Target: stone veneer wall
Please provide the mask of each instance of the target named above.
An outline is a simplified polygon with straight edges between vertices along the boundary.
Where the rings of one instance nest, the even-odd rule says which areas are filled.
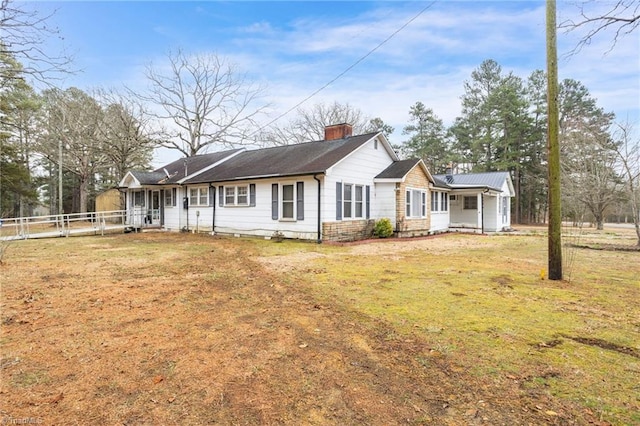
[[[375,222],[373,219],[365,220],[348,220],[332,222],[326,222],[322,224],[322,239],[328,241],[355,241],[370,238],[372,235]]]
[[[397,236],[402,237],[420,236],[429,234],[430,226],[430,203],[431,199],[430,184],[427,176],[420,167],[416,167],[408,173],[404,182],[397,184],[399,189],[396,193],[396,215],[397,221],[396,230]],[[421,189],[426,191],[426,218],[406,218],[406,188]]]

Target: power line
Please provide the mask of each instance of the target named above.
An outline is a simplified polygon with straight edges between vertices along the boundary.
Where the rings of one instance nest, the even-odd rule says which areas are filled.
[[[415,15],[385,39],[364,55],[331,80],[289,109],[254,132],[250,137],[258,133],[291,112],[299,107],[310,99],[335,82],[356,66],[362,62],[389,41],[400,32],[414,21],[426,11],[434,5],[437,1],[433,1],[429,3]]]

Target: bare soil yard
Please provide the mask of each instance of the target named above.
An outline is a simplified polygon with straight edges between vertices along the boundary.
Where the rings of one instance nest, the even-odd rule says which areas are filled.
[[[224,238],[187,234],[145,233],[14,242],[5,254],[1,274],[0,419],[5,423],[142,425],[261,424],[365,424],[372,425],[417,424],[459,425],[620,424],[640,422],[640,388],[634,378],[640,377],[640,307],[640,283],[631,279],[640,275],[639,254],[595,251],[585,262],[618,262],[628,270],[609,279],[576,265],[571,282],[549,283],[538,294],[540,261],[545,255],[540,237],[442,236],[419,240],[337,245]],[[476,308],[495,309],[513,298],[506,314],[519,318],[528,303],[536,307],[547,290],[553,311],[581,324],[559,327],[557,334],[525,335],[512,324],[472,322],[454,311],[455,303],[467,314]],[[586,359],[593,369],[603,369],[592,357],[619,365],[605,375],[621,377],[600,395],[580,376],[590,374],[574,357]],[[625,314],[617,313],[602,294],[616,298]],[[589,295],[604,285],[620,285],[620,289],[598,292],[594,302]],[[503,264],[481,262],[502,251]],[[556,382],[586,389],[573,395]],[[498,350],[504,346],[518,349],[508,357]],[[552,299],[576,286],[576,293]],[[434,299],[447,300],[445,309]],[[487,274],[471,272],[474,266]]]

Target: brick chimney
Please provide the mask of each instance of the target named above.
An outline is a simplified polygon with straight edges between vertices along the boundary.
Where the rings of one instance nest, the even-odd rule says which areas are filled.
[[[346,138],[352,135],[353,130],[352,125],[345,123],[337,124],[333,125],[325,126],[325,141],[337,140]]]

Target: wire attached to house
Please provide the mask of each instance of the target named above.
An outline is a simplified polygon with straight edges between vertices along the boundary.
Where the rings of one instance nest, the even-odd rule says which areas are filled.
[[[437,1],[433,1],[429,3],[415,15],[396,30],[385,39],[352,64],[331,80],[289,109],[272,120],[268,123],[261,127],[248,137],[253,136],[274,123],[294,110],[298,108],[303,104],[322,91],[342,77],[348,72],[362,62],[394,37],[434,5]]]

